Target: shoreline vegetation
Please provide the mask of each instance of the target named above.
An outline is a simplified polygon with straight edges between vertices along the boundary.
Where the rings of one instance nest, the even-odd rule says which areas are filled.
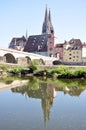
[[[36,76],[41,77],[52,78],[61,79],[59,78],[66,79],[71,79],[80,78],[85,79],[86,77],[86,68],[85,66],[81,67],[83,66],[70,66],[62,65],[46,66],[48,67],[44,66],[40,66],[38,62],[36,61],[38,60],[35,60],[33,61],[29,64],[27,68],[17,67],[13,66],[15,67],[9,67],[5,65],[7,64],[3,65],[0,65],[0,77],[5,76],[22,76],[20,77],[25,76]]]

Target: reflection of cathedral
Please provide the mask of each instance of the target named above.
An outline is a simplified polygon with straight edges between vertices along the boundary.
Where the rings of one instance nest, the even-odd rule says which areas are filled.
[[[54,98],[56,97],[57,91],[61,91],[65,93],[64,94],[68,93],[69,95],[74,96],[79,96],[85,89],[78,87],[74,86],[75,87],[67,87],[66,85],[66,87],[62,85],[63,86],[59,86],[59,83],[58,85],[52,82],[45,82],[41,81],[43,82],[38,81],[38,79],[37,78],[34,78],[30,79],[28,86],[18,87],[10,89],[13,91],[11,92],[21,93],[21,94],[26,96],[28,97],[41,99],[41,103],[43,112],[44,120],[44,125],[46,126],[47,121],[50,119],[50,113],[53,103]],[[78,82],[77,85],[78,86]]]
[[[42,107],[44,116],[44,125],[46,126],[47,119],[48,121],[50,118],[50,109],[51,109],[53,104],[53,100],[56,95],[56,91],[54,86],[51,86],[54,84],[46,83],[39,83],[39,88],[37,90],[33,90],[29,88],[31,87],[19,87],[10,89],[13,91],[11,92],[16,92],[24,94],[28,96],[29,97],[36,98],[40,98],[41,100]]]
[[[44,125],[46,126],[47,119],[48,121],[50,118],[50,110],[53,104],[53,100],[56,95],[56,91],[54,85],[53,87],[51,83],[47,83],[46,92],[46,98],[45,96],[42,100],[42,107],[44,115]]]

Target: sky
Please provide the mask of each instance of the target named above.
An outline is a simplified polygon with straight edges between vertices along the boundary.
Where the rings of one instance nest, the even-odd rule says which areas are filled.
[[[77,38],[81,40],[82,42],[86,42],[86,0],[0,0],[0,47],[4,48],[8,48],[9,44],[11,41],[13,37],[21,37],[26,35],[26,31],[28,32],[28,36],[33,35],[37,35],[41,34],[42,30],[42,27],[44,19],[46,6],[47,4],[48,11],[50,8],[51,12],[51,16],[52,22],[54,28],[56,40],[59,43],[63,43],[65,40],[68,41],[73,38],[77,39]]]

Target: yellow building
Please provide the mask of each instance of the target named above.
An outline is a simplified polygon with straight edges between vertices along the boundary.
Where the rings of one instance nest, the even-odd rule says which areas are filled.
[[[68,43],[66,40],[63,46],[63,62],[66,64],[81,64],[82,62],[82,41],[81,43],[80,39],[71,39]]]

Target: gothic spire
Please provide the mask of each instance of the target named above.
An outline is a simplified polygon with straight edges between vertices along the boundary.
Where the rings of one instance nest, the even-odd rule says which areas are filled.
[[[49,20],[51,24],[51,13],[49,8]]]
[[[45,16],[45,21],[49,20],[48,19],[48,14],[47,10],[47,6],[46,4]]]
[[[53,35],[54,34],[54,30],[51,19],[51,13],[49,8],[49,19],[50,27],[50,31]]]
[[[42,34],[45,34],[43,33],[48,34],[53,34],[54,32],[54,31],[51,20],[51,13],[49,8],[49,12],[48,14],[47,7],[46,5],[45,16],[45,17],[42,28]]]

